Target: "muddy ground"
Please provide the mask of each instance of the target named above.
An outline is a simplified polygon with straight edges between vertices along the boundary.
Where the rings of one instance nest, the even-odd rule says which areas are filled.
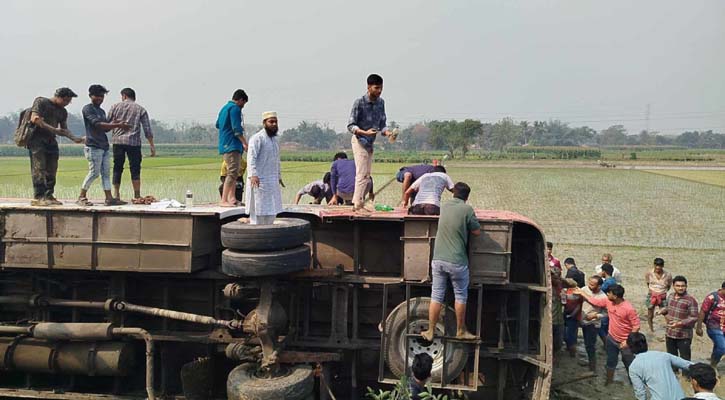
[[[597,354],[598,362],[596,376],[592,375],[586,366],[581,366],[579,362],[586,362],[587,358],[580,330],[577,345],[577,356],[572,358],[565,350],[555,354],[551,399],[593,399],[626,400],[635,399],[632,388],[628,380],[624,366],[620,361],[617,368],[614,385],[604,386],[605,376],[605,352],[600,341],[597,345]],[[654,332],[650,332],[646,320],[647,313],[644,302],[646,291],[643,275],[647,268],[643,266],[626,270],[623,285],[626,291],[625,298],[632,302],[638,311],[642,325],[642,331],[647,337],[650,350],[665,351],[665,326],[663,317],[655,317]],[[690,292],[700,303],[706,294],[717,288],[725,277],[722,273],[722,268],[718,267],[715,271],[705,267],[688,269],[686,274],[682,271],[685,267],[672,267],[673,276],[677,274],[689,275]],[[699,337],[695,334],[692,346],[692,355],[693,361],[707,362],[712,349],[712,343],[706,335]],[[687,380],[679,378],[686,395],[693,395],[692,387]],[[720,383],[715,391],[721,398],[725,398],[725,383]],[[725,362],[721,362],[717,372],[722,377],[725,372]],[[583,267],[588,276],[592,271],[592,267]],[[621,253],[620,261],[625,261],[626,253]],[[615,265],[618,256],[615,252]],[[643,250],[636,250],[637,254]]]

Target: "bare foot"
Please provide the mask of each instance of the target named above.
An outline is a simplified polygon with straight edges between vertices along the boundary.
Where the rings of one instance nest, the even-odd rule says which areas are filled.
[[[477,336],[465,330],[461,331],[458,331],[456,337],[457,339],[468,340],[477,340],[478,338]]]
[[[421,336],[426,340],[428,341],[432,341],[434,337],[434,330],[430,329],[423,332],[421,332]]]
[[[231,203],[223,201],[221,202],[219,202],[218,205],[220,207],[236,207],[236,204]]]

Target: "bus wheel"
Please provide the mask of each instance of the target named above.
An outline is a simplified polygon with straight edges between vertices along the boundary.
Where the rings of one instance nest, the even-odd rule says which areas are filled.
[[[436,337],[445,336],[455,336],[456,328],[455,311],[446,305],[442,310],[433,341],[427,341],[421,337],[410,337],[406,342],[406,302],[402,302],[387,316],[385,329],[387,338],[384,351],[385,360],[392,373],[397,377],[403,376],[406,370],[405,355],[408,346],[408,360],[407,365],[411,367],[414,356],[419,353],[427,353],[434,359],[431,374],[433,383],[441,382],[444,362],[446,366],[446,383],[450,382],[459,376],[467,361],[467,355],[464,344],[449,341],[446,345],[445,361],[443,355],[443,341]],[[428,310],[431,300],[427,297],[410,298],[408,329],[409,334],[418,334],[428,329]]]
[[[308,365],[282,365],[275,377],[267,377],[262,374],[258,373],[257,364],[247,363],[234,368],[230,373],[227,380],[227,400],[264,400],[273,399],[296,400],[307,400],[314,390],[314,380],[312,368]]]

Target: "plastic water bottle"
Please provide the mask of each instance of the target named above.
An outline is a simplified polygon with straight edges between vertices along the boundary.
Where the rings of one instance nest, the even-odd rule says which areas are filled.
[[[378,211],[385,211],[387,212],[392,211],[395,209],[391,206],[382,204],[376,204],[375,206],[375,210]]]
[[[187,190],[186,192],[185,199],[185,206],[186,208],[190,208],[194,206],[193,198],[193,194],[191,190]]]

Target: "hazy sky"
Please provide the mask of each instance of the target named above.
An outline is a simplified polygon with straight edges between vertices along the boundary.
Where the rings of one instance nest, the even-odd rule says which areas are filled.
[[[87,101],[87,86],[98,82],[112,90],[105,107],[118,99],[118,91],[127,85],[136,89],[139,103],[145,106],[153,118],[173,122],[188,121],[213,122],[219,109],[237,88],[245,88],[251,99],[244,112],[247,123],[257,123],[263,110],[278,110],[282,129],[290,128],[303,119],[327,123],[339,130],[343,129],[353,100],[364,93],[366,76],[373,72],[382,74],[388,118],[404,125],[419,120],[477,118],[488,122],[507,116],[532,120],[554,118],[599,129],[622,121],[632,134],[646,127],[646,108],[650,104],[650,129],[671,135],[685,129],[725,130],[725,0],[589,1],[585,0],[413,1],[242,1],[57,1],[5,0],[0,3],[0,115],[29,106],[36,95],[51,96],[55,87],[70,86],[80,95],[68,109],[77,113]]]

